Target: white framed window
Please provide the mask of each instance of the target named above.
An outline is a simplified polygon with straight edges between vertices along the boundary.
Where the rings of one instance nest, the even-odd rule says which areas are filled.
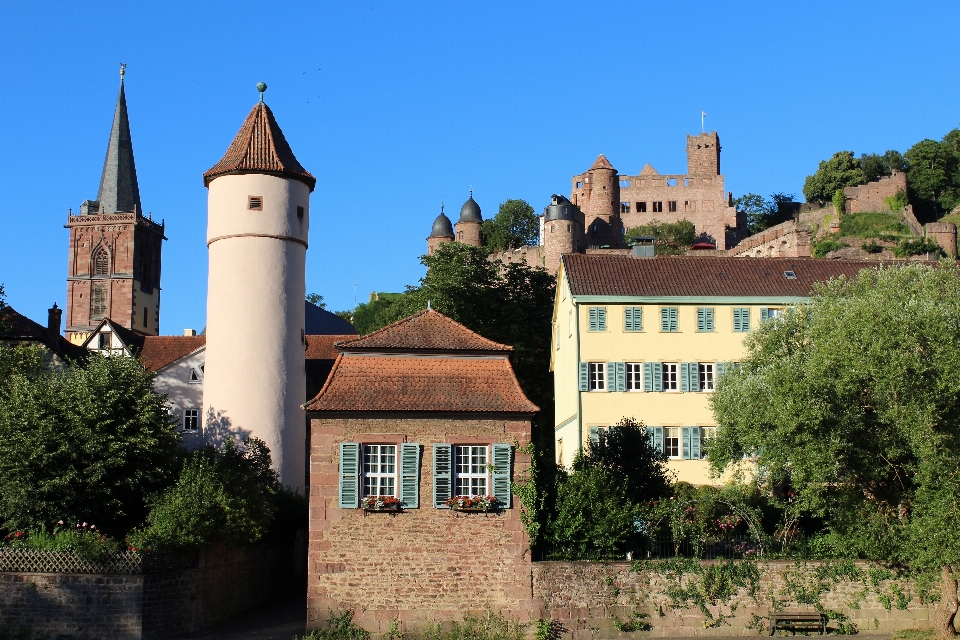
[[[454,496],[483,496],[490,495],[489,471],[488,467],[489,455],[489,446],[477,445],[455,445],[454,450],[454,463],[455,489]]]
[[[182,430],[185,432],[195,433],[199,431],[199,409],[184,409],[183,424]]]
[[[760,308],[761,318],[761,322],[765,322],[771,320],[782,318],[784,314],[784,308]]]
[[[702,392],[714,390],[715,370],[715,365],[712,363],[698,363],[698,390]]]
[[[608,426],[589,426],[589,434],[590,442],[595,444],[599,443],[600,435],[602,433],[607,433],[611,427]]]
[[[606,391],[606,363],[598,362],[589,362],[589,391]]]
[[[662,363],[662,391],[666,392],[679,390],[678,381],[678,363]]]
[[[626,382],[625,380],[626,391],[643,391],[643,363],[626,363]]]
[[[681,429],[678,427],[664,427],[664,446],[663,451],[668,458],[677,459],[681,458]]]
[[[709,427],[701,427],[701,440],[700,455],[701,459],[706,458],[709,445],[712,440],[716,438],[717,432],[717,426],[711,426]]]
[[[363,445],[363,496],[396,496],[397,460],[397,445],[375,444]]]

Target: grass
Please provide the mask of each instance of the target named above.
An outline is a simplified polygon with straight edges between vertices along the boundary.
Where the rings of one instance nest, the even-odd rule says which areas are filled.
[[[936,632],[932,629],[902,629],[894,632],[891,640],[934,640],[936,637]]]
[[[880,238],[886,236],[907,236],[911,234],[908,227],[900,221],[899,215],[881,212],[859,212],[842,216],[840,222],[840,235],[864,238]]]
[[[499,614],[488,609],[483,615],[466,614],[463,620],[432,625],[424,633],[400,633],[398,624],[392,625],[389,637],[401,640],[525,640],[528,625],[509,621]],[[326,629],[312,631],[296,640],[369,640],[371,634],[352,622],[353,612],[348,610],[339,612],[330,611]],[[537,635],[549,639],[556,630],[553,625],[548,622],[546,626],[538,625]]]
[[[940,218],[939,222],[952,223],[956,224],[960,227],[960,213],[953,213],[955,214],[950,214]]]

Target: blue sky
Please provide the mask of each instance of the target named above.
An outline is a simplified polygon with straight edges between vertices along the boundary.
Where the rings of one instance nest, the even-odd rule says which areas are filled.
[[[126,88],[143,208],[166,221],[162,283],[161,332],[173,335],[205,324],[207,261],[205,242],[206,193],[200,175],[221,157],[257,97],[256,82],[268,82],[266,97],[301,163],[319,179],[313,198],[306,290],[323,294],[332,309],[350,308],[374,291],[399,291],[422,276],[419,256],[442,200],[454,220],[471,187],[487,218],[508,198],[524,198],[540,213],[552,193],[569,194],[571,175],[586,170],[601,150],[622,173],[637,173],[647,161],[664,174],[685,172],[685,134],[699,132],[701,110],[722,139],[722,172],[732,193],[800,192],[805,177],[835,151],[874,152],[906,148],[922,138],[938,139],[960,123],[960,50],[956,45],[960,6],[956,0],[904,2],[449,2],[167,2],[158,3],[1,3],[0,8],[0,194],[0,276],[10,304],[41,323],[54,300],[63,306],[66,288],[67,210],[96,195],[117,92],[119,62],[127,63]]]

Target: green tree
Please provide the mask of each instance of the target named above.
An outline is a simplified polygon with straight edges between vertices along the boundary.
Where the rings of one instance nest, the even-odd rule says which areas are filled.
[[[850,151],[841,151],[836,153],[828,160],[820,162],[818,169],[814,174],[806,178],[803,189],[804,196],[808,202],[818,202],[823,204],[831,200],[837,190],[849,186],[856,186],[865,183],[865,176],[859,159]]]
[[[359,334],[365,335],[398,319],[397,313],[394,309],[395,305],[403,298],[405,294],[393,293],[375,293],[369,302],[360,304],[352,311],[346,313],[350,316],[343,318],[351,321]]]
[[[749,456],[757,462],[758,478],[770,488],[791,487],[796,511],[824,522],[825,532],[818,542],[821,553],[905,561],[919,567],[960,562],[960,281],[955,263],[936,268],[920,265],[883,269],[864,269],[857,278],[833,280],[818,286],[812,303],[792,309],[783,318],[764,324],[746,340],[747,354],[738,367],[720,377],[710,401],[720,428],[707,453],[713,470],[719,472]]]
[[[271,467],[270,450],[263,441],[252,437],[239,447],[229,438],[221,450],[208,446],[192,452],[185,463],[175,483],[155,501],[147,518],[147,526],[128,537],[133,545],[140,547],[196,547],[218,542],[239,546],[260,541],[268,531],[277,510],[274,500],[283,490],[277,474]]]
[[[752,235],[763,231],[770,227],[789,220],[792,216],[793,208],[786,206],[793,201],[795,195],[778,192],[771,195],[769,201],[757,194],[749,193],[734,199],[734,206],[747,217],[748,232]]]
[[[0,333],[4,333],[9,330],[9,324],[5,319],[4,315],[4,311],[7,306],[5,292],[3,284],[0,284]]]
[[[833,193],[832,201],[834,208],[839,215],[845,212],[845,208],[846,198],[843,189],[838,189]]]
[[[42,368],[43,357],[38,348],[22,347],[14,349],[0,348],[0,370],[5,373],[0,381],[0,529],[27,529],[46,525],[49,530],[58,519],[91,522],[108,534],[121,535],[145,518],[150,497],[167,487],[177,475],[184,453],[165,405],[166,397],[152,391],[153,374],[144,371],[136,358],[105,358],[92,353],[83,367],[73,362],[59,371]]]
[[[942,142],[927,139],[918,142],[906,152],[909,199],[913,204],[918,217],[924,220],[935,220],[951,210],[960,200],[960,186],[957,182],[960,177],[960,156],[956,153],[954,138],[960,138],[960,133],[954,135],[951,131]]]
[[[322,309],[326,309],[326,304],[322,295],[315,293],[310,293],[305,296],[306,301]]]
[[[498,213],[492,218],[484,221],[482,229],[485,245],[490,253],[498,253],[505,250],[517,248],[527,245],[536,245],[539,240],[539,220],[533,209],[526,201],[519,199],[510,199],[500,204]]]
[[[654,245],[656,255],[682,255],[696,242],[696,230],[694,224],[688,220],[684,219],[674,223],[667,223],[652,219],[650,223],[629,229],[624,236],[628,239],[636,237],[651,236],[655,238]]]
[[[890,176],[895,171],[905,171],[907,166],[904,157],[899,151],[893,150],[889,150],[882,154],[862,154],[860,158],[860,162],[864,175],[864,183],[876,181],[885,176]]]

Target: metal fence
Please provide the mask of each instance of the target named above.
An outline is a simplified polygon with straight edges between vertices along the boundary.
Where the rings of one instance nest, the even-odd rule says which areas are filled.
[[[93,557],[87,556],[74,551],[59,551],[23,548],[0,548],[0,572],[43,573],[70,573],[124,575],[138,575],[194,568],[197,564],[197,557],[196,553],[177,551],[123,551],[99,554]]]
[[[678,541],[668,536],[652,538],[645,537],[625,545],[621,552],[599,553],[584,549],[555,547],[543,544],[534,555],[535,560],[545,561],[556,560],[574,561],[579,560],[602,561],[616,561],[669,558],[675,557],[694,558],[709,560],[718,559],[767,558],[805,558],[809,556],[807,541],[798,536],[786,541],[763,536],[759,539],[747,536],[721,536],[702,539],[683,539]]]

